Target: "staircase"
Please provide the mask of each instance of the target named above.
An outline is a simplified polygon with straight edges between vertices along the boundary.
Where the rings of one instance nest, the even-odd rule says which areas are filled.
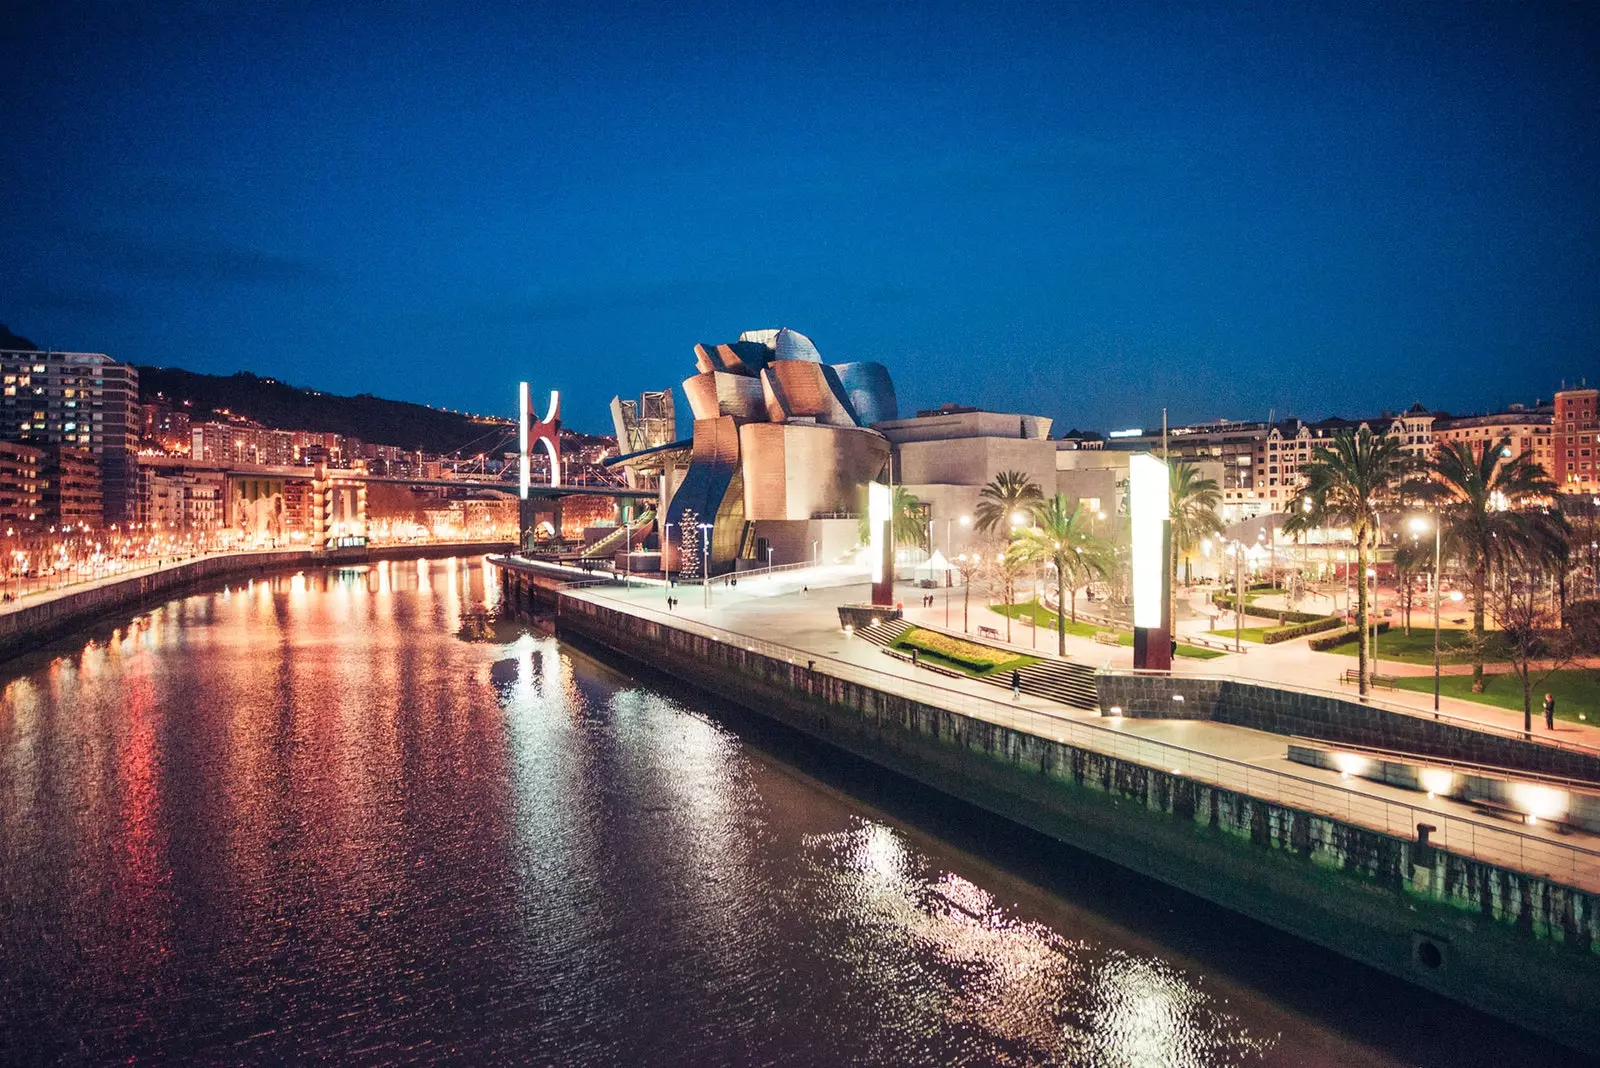
[[[1041,660],[1018,670],[1021,691],[1026,694],[1060,702],[1073,707],[1088,710],[1098,709],[1099,705],[1094,669],[1083,665],[1064,661]],[[1010,690],[1010,672],[983,677],[981,681]]]
[[[1042,660],[1018,670],[1021,691],[1029,695],[1055,701],[1080,709],[1095,710],[1099,705],[1094,669],[1080,664],[1055,660]],[[855,635],[873,644],[888,647],[912,625],[899,618],[856,630]],[[976,679],[1008,691],[1011,684],[1010,671]]]
[[[894,619],[880,623],[875,626],[868,626],[855,631],[855,636],[876,645],[887,647],[899,638],[911,625],[903,619]]]
[[[630,537],[635,544],[643,537],[647,535],[654,520],[654,510],[647,510],[630,526],[620,526],[582,551],[581,556],[586,559],[599,559],[611,555],[626,544]]]

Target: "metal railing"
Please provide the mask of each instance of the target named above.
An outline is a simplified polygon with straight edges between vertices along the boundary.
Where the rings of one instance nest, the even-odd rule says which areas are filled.
[[[1362,704],[1398,714],[1516,740],[1530,740],[1529,734],[1519,729],[1469,717],[1422,709],[1373,697],[1370,693],[1364,697],[1345,691],[1331,690],[1246,676],[1218,673],[1174,672],[1106,666],[1102,670],[1110,674],[1123,674],[1164,678],[1179,682],[1190,680],[1223,682],[1296,692],[1342,702]],[[1600,759],[1600,746],[1537,735],[1533,737],[1536,744]]]
[[[1443,799],[1423,804],[1394,800],[1374,791],[1277,770],[1134,734],[1085,719],[1033,709],[723,629],[632,601],[621,601],[591,589],[580,596],[602,607],[650,620],[816,672],[1016,730],[1211,785],[1410,840],[1416,839],[1418,823],[1434,826],[1429,843],[1451,853],[1558,880],[1583,890],[1600,891],[1600,851],[1455,813],[1460,804]]]

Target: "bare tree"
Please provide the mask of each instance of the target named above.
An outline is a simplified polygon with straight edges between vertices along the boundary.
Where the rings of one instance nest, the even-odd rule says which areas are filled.
[[[1501,643],[1522,688],[1525,732],[1532,731],[1533,693],[1550,675],[1573,662],[1582,651],[1575,632],[1561,628],[1559,613],[1547,595],[1542,581],[1544,561],[1521,553],[1511,552],[1500,555],[1495,582],[1490,584],[1491,613],[1501,630]]]

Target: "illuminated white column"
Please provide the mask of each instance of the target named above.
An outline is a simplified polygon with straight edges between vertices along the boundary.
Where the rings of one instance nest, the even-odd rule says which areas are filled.
[[[1170,549],[1170,486],[1167,463],[1150,454],[1136,454],[1130,458],[1129,502],[1131,515],[1134,645],[1134,668],[1171,669],[1170,575],[1168,560]]]
[[[529,496],[531,473],[529,449],[529,426],[530,406],[529,383],[525,381],[519,383],[519,487],[521,500],[527,500]]]

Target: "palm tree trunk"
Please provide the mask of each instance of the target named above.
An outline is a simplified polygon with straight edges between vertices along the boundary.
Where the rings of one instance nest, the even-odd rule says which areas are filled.
[[[1366,574],[1368,565],[1368,550],[1365,531],[1359,531],[1356,536],[1358,573],[1357,580],[1357,621],[1359,630],[1358,639],[1358,692],[1363,697],[1369,692],[1369,649],[1368,616],[1369,610]]]
[[[1482,693],[1484,688],[1485,602],[1486,598],[1487,574],[1486,553],[1480,551],[1473,577],[1473,599],[1474,603],[1473,626],[1473,654],[1474,660],[1471,690],[1475,693]]]
[[[1066,616],[1060,610],[1063,591],[1064,562],[1059,556],[1056,561],[1057,567],[1057,613],[1058,654],[1061,658],[1066,658],[1065,639]]]

